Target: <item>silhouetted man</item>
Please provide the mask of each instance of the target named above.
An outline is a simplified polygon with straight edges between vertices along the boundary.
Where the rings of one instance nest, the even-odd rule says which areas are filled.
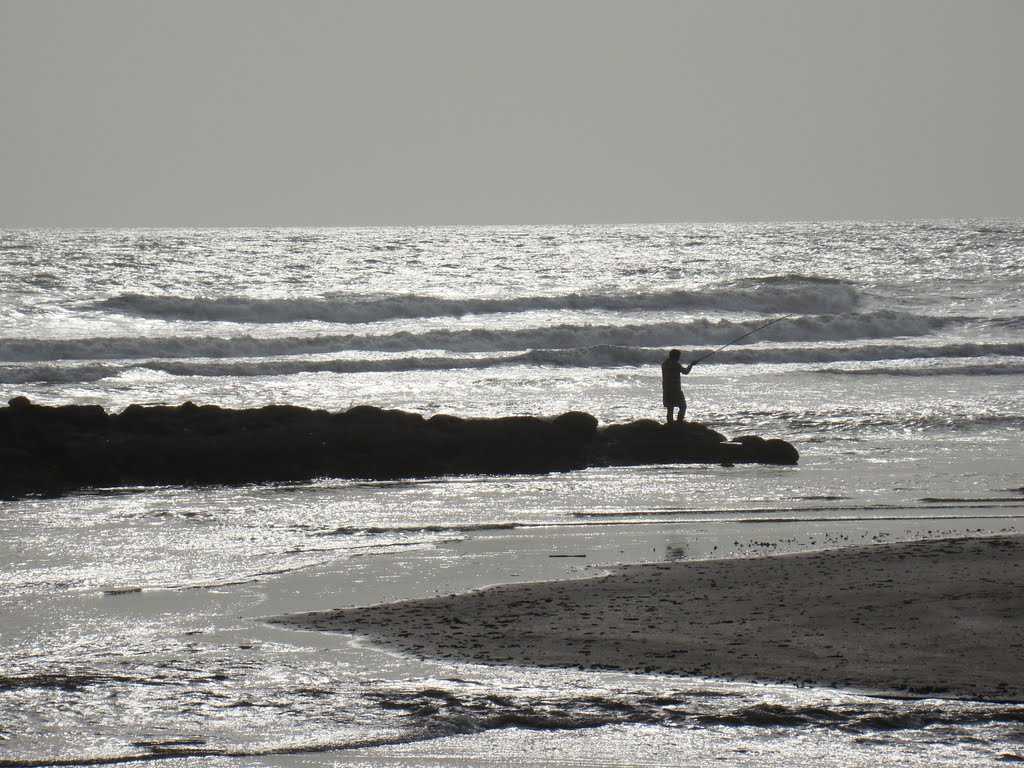
[[[675,408],[679,408],[677,420],[680,422],[684,421],[687,406],[681,387],[681,375],[689,374],[693,366],[693,362],[684,367],[679,363],[681,352],[677,349],[672,349],[665,360],[661,363],[662,373],[663,403],[667,410],[667,423],[671,424],[673,420],[673,413]]]

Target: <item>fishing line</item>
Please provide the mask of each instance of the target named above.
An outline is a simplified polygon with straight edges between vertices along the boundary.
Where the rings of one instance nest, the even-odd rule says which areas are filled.
[[[731,345],[760,331],[772,325],[781,321],[795,316],[795,314],[789,314],[772,320],[737,337],[695,360],[691,363],[691,367],[707,359],[715,354]]]

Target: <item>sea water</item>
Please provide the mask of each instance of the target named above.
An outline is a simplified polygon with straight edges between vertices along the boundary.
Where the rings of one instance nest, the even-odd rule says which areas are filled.
[[[1024,407],[1024,221],[430,228],[0,231],[0,390],[47,404],[212,403],[231,408],[286,403],[336,410],[359,404],[472,417],[589,411],[603,423],[662,417],[658,364],[671,346],[696,360],[772,319],[783,319],[704,360],[683,380],[691,417],[731,436],[752,433],[791,440],[802,453],[799,467],[656,466],[598,469],[544,476],[464,477],[385,483],[334,480],[240,487],[95,489],[66,496],[0,502],[0,764],[118,764],[135,758],[201,765],[445,764],[696,765],[983,765],[1022,754],[1024,708],[999,703],[910,700],[843,691],[575,670],[544,670],[419,661],[353,638],[273,629],[261,620],[268,615],[447,593],[503,582],[585,577],[617,563],[747,556],[932,537],[1020,531],[1024,504]]]

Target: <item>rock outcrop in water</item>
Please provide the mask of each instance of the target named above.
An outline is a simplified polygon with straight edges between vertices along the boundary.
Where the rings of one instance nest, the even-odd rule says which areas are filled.
[[[574,470],[591,466],[694,462],[796,464],[798,451],[786,441],[747,436],[732,439],[696,422],[668,425],[649,420],[600,427],[595,417],[578,411],[550,417],[461,418],[442,414],[426,418],[418,414],[363,405],[338,413],[285,405],[239,410],[187,402],[177,407],[132,405],[120,413],[107,413],[99,406],[40,406],[18,396],[0,411],[0,497],[58,493],[81,488],[165,484],[219,484],[303,480],[319,477],[386,479],[465,474],[516,474]]]

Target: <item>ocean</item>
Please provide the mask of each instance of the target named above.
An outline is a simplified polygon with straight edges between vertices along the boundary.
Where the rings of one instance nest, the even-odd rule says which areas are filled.
[[[463,416],[548,415],[583,409],[605,423],[662,418],[659,363],[672,346],[695,360],[770,320],[783,319],[704,360],[683,381],[689,417],[730,436],[752,433],[791,441],[802,453],[798,467],[685,465],[601,468],[544,476],[456,477],[397,482],[336,480],[243,486],[94,489],[61,497],[0,501],[0,766],[159,763],[170,765],[757,765],[989,765],[1024,752],[1024,706],[694,678],[416,660],[354,637],[285,630],[265,623],[268,616],[456,592],[501,583],[591,576],[614,564],[737,557],[939,537],[1021,532],[1024,512],[1024,221],[963,221],[293,229],[0,230],[0,384],[4,393],[45,404],[215,404],[231,408],[283,403],[338,410],[360,404]]]

